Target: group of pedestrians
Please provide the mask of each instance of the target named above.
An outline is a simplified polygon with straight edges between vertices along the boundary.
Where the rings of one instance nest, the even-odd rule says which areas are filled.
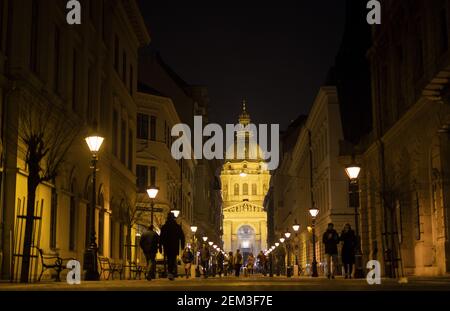
[[[148,230],[142,234],[140,241],[140,246],[146,258],[147,264],[146,278],[149,280],[156,278],[156,258],[157,252],[164,253],[164,256],[167,263],[167,275],[169,280],[173,280],[177,274],[177,255],[178,257],[180,247],[184,249],[185,243],[185,237],[181,226],[177,223],[173,213],[168,213],[168,215],[165,223],[162,227],[160,236],[155,232],[153,227],[151,225]]]
[[[325,253],[327,264],[327,277],[333,279],[335,278],[337,263],[338,265],[338,246],[340,242],[343,242],[341,252],[342,262],[344,266],[345,276],[346,279],[351,279],[352,275],[353,266],[355,262],[355,251],[357,243],[355,232],[352,230],[350,224],[345,225],[340,236],[334,228],[334,224],[329,222],[326,232],[323,234],[322,241],[325,247]]]

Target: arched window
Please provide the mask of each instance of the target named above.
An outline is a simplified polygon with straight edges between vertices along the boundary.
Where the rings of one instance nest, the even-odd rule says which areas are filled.
[[[249,184],[245,183],[243,185],[243,195],[248,195],[248,185]]]
[[[237,184],[234,184],[234,195],[237,195],[235,196],[239,195],[239,184],[235,183]]]
[[[254,182],[252,185],[252,195],[257,195],[257,186]]]

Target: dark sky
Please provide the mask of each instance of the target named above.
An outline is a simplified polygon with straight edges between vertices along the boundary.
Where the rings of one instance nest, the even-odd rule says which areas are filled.
[[[341,40],[344,24],[344,0],[297,1],[293,3],[285,4],[274,2],[270,5],[261,1],[258,6],[212,1],[207,3],[192,1],[177,2],[140,0],[141,9],[151,34],[153,48],[159,51],[163,59],[189,84],[207,85],[211,100],[210,117],[212,121],[222,123],[234,123],[240,110],[240,103],[244,97],[248,102],[248,109],[254,123],[280,123],[283,130],[298,114],[307,113],[319,88],[325,80],[328,69],[333,63]]]

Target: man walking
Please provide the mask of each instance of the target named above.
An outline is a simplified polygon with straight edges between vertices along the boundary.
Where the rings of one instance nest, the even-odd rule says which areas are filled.
[[[140,246],[146,258],[147,266],[146,278],[150,281],[152,279],[156,277],[156,255],[159,247],[160,254],[162,251],[161,246],[159,243],[159,236],[154,230],[153,226],[150,226],[147,231],[143,233],[140,239]]]
[[[204,278],[207,278],[208,276],[208,269],[210,257],[210,253],[209,248],[206,243],[204,243],[200,251],[200,257],[203,274]]]
[[[339,243],[339,238],[338,234],[334,228],[333,223],[329,223],[327,231],[323,235],[322,239],[325,246],[325,252],[327,263],[327,275],[328,279],[332,278],[333,280],[335,277],[335,272],[337,264],[338,250],[337,246]]]
[[[220,278],[222,276],[224,269],[224,256],[222,252],[223,251],[219,251],[216,256],[217,266],[217,272]]]
[[[240,273],[240,269],[241,269],[243,263],[243,259],[242,254],[241,254],[239,249],[236,250],[235,261],[235,266],[234,264],[235,272],[235,276],[238,277],[239,277]]]
[[[174,215],[169,211],[167,218],[166,223],[162,226],[161,231],[160,243],[162,244],[167,261],[168,269],[168,280],[174,280],[174,277],[177,273],[177,264],[176,260],[180,249],[184,249],[185,245],[185,237],[181,227],[176,221]]]

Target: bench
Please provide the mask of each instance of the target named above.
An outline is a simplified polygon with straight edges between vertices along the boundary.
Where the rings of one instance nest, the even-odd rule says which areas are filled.
[[[43,274],[46,270],[53,270],[56,272],[56,276],[55,281],[59,282],[61,281],[60,277],[60,273],[64,270],[69,268],[66,267],[67,262],[75,258],[61,258],[57,253],[53,254],[45,254],[43,250],[44,249],[42,249],[36,246],[32,247],[38,250],[39,256],[41,260],[41,272],[39,276],[38,281],[40,281]]]
[[[123,268],[124,268],[122,264],[120,263],[116,263],[112,262],[109,258],[100,256],[98,256],[98,258],[100,269],[100,279],[104,274],[104,279],[108,281],[111,276],[113,281],[114,279],[114,273],[118,272],[119,274],[119,278],[122,279]]]
[[[132,278],[136,280],[137,279],[139,278],[140,281],[142,272],[144,272],[145,274],[144,267],[140,265],[135,262],[130,262],[130,263],[124,266],[124,269],[128,268],[130,272],[130,279]],[[134,278],[133,276],[134,274]]]

